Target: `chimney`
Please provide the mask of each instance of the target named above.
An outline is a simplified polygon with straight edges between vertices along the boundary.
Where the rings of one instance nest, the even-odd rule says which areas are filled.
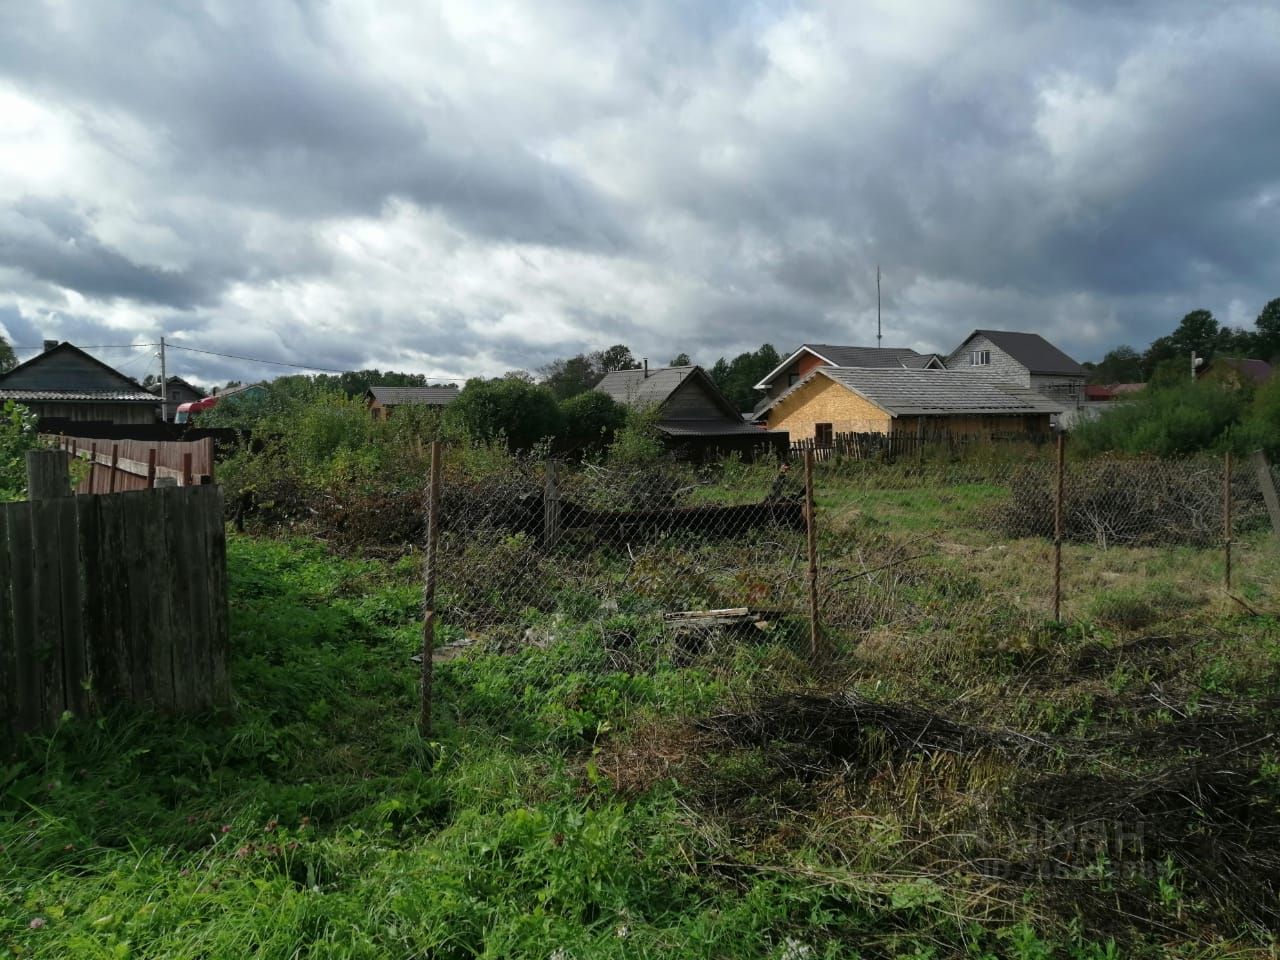
[[[55,339],[43,339],[43,352],[47,352],[55,348],[59,345],[59,341]]]
[[[649,374],[648,367],[648,357],[643,358],[643,378],[647,379]]]

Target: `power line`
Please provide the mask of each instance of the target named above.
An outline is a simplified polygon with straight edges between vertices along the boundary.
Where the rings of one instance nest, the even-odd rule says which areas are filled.
[[[311,370],[328,373],[341,374],[349,371],[320,367],[308,364],[279,361],[228,354],[191,347],[170,342],[165,345],[170,349],[177,349],[229,359]]]

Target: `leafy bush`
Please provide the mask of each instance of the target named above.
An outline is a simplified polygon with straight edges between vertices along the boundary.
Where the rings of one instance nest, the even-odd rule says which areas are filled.
[[[0,501],[6,501],[26,499],[26,473],[25,456],[27,451],[40,446],[35,415],[26,408],[11,401],[6,401],[0,414]]]
[[[576,447],[604,446],[612,441],[617,430],[627,421],[627,409],[606,394],[593,390],[576,395],[562,402],[560,406],[564,424],[563,430],[564,438],[568,443]]]
[[[554,394],[547,388],[515,378],[489,380],[475,379],[469,381],[457,399],[446,409],[445,421],[459,434],[483,443],[504,440],[512,450],[527,451],[546,439],[560,435],[563,428],[563,416]]]

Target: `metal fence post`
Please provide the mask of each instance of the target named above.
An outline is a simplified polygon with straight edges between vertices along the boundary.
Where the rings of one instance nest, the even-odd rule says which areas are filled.
[[[1232,580],[1232,506],[1231,499],[1232,457],[1231,452],[1227,451],[1224,456],[1223,497],[1224,568],[1224,580],[1227,591],[1231,590]]]
[[[432,714],[433,656],[435,643],[436,611],[437,555],[439,531],[439,507],[441,480],[441,445],[437,439],[431,442],[431,454],[427,511],[426,543],[423,574],[424,608],[421,659],[421,688],[419,728],[423,736],[430,736],[432,729]]]
[[[27,451],[25,459],[26,467],[28,499],[32,501],[70,496],[69,459],[67,451],[40,449]]]
[[[1061,587],[1064,498],[1065,449],[1065,433],[1059,433],[1057,438],[1056,455],[1056,477],[1054,507],[1054,565],[1053,606],[1055,622],[1061,622],[1061,607],[1062,591]]]
[[[806,449],[804,453],[805,517],[807,540],[808,568],[808,598],[810,625],[810,657],[816,660],[819,653],[820,643],[820,632],[818,596],[817,528],[813,477],[814,459],[814,449]]]

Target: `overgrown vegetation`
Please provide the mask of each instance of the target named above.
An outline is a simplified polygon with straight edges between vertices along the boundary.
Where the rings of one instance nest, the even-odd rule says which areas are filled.
[[[117,714],[96,722],[70,718],[50,737],[27,743],[6,760],[0,816],[0,951],[32,957],[920,957],[1260,957],[1276,947],[1280,814],[1277,591],[1280,557],[1259,538],[1238,544],[1238,602],[1217,594],[1220,552],[1200,547],[1068,545],[1068,624],[1048,623],[1046,541],[992,532],[988,512],[1007,502],[1017,463],[996,476],[971,464],[819,464],[824,658],[809,659],[802,532],[781,528],[605,537],[573,531],[552,551],[539,544],[538,468],[498,445],[456,448],[446,465],[434,738],[415,733],[421,598],[419,555],[421,503],[396,515],[380,489],[332,505],[344,518],[316,516],[230,539],[235,707],[227,716],[180,718]],[[563,474],[564,491],[593,508],[757,500],[795,487],[774,465],[729,462],[714,469],[586,466]],[[760,612],[758,623],[690,632],[663,628],[664,611],[746,605]],[[361,465],[359,445],[331,447],[318,424],[288,457],[338,450],[334,461]],[[355,477],[416,470],[407,460],[352,468]]]
[[[0,502],[26,499],[26,451],[40,447],[35,416],[25,407],[6,400],[0,410]]]

